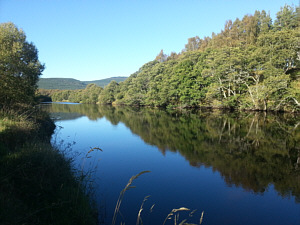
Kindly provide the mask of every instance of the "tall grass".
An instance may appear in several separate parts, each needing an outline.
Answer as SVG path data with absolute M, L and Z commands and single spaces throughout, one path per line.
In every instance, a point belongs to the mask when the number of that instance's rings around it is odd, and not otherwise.
M 90 182 L 88 174 L 81 171 L 75 170 L 72 166 L 72 159 L 64 156 L 58 148 L 54 148 L 50 143 L 50 138 L 54 128 L 53 122 L 48 118 L 46 114 L 40 114 L 37 110 L 21 112 L 19 111 L 2 110 L 0 113 L 0 225 L 27 224 L 97 224 L 97 211 L 91 207 L 91 201 L 86 192 L 88 182 Z M 121 205 L 126 191 L 136 187 L 131 184 L 140 176 L 151 171 L 143 171 L 138 174 L 131 177 L 125 187 L 120 193 L 115 209 L 111 224 L 115 225 L 119 214 Z M 179 220 L 179 213 L 183 211 L 190 211 L 190 209 L 183 207 L 172 209 L 162 224 L 164 225 L 173 220 L 174 225 L 181 225 L 188 224 L 187 219 Z M 144 210 L 144 204 L 150 196 L 146 196 L 141 205 L 137 215 L 136 225 L 143 225 L 142 213 Z M 84 158 L 90 158 L 90 153 L 97 150 L 103 151 L 99 148 L 91 148 Z M 203 218 L 203 211 L 199 223 L 201 225 Z M 154 204 L 149 210 L 152 211 Z M 194 211 L 189 214 L 192 215 Z
M 3 132 L 8 129 L 18 128 L 19 129 L 23 129 L 24 131 L 29 130 L 33 130 L 35 127 L 36 129 L 36 124 L 28 119 L 28 115 L 26 113 L 22 113 L 18 111 L 10 110 L 6 109 L 2 109 L 1 111 L 0 109 L 0 132 Z
M 90 200 L 86 195 L 84 188 L 81 182 L 82 178 L 75 176 L 76 172 L 71 165 L 71 160 L 66 158 L 56 149 L 51 146 L 50 139 L 54 125 L 47 117 L 47 115 L 35 112 L 29 113 L 11 112 L 2 110 L 0 113 L 0 124 L 2 128 L 0 132 L 0 224 L 8 225 L 15 224 L 96 224 L 97 212 L 91 207 Z
M 133 181 L 143 174 L 150 172 L 151 171 L 143 171 L 138 174 L 131 177 L 128 182 L 124 189 L 121 191 L 118 199 L 116 205 L 112 221 L 112 225 L 115 225 L 118 213 L 120 212 L 120 207 L 126 191 L 128 191 L 130 189 L 135 188 L 135 186 L 132 186 Z
M 182 219 L 184 220 L 179 221 L 179 216 L 180 212 L 184 211 L 191 211 L 189 214 L 189 217 L 192 217 L 196 210 L 192 211 L 191 210 L 185 207 L 181 207 L 179 208 L 175 208 L 171 210 L 171 211 L 166 217 L 162 224 L 162 225 L 166 225 L 167 221 L 172 220 L 174 221 L 174 225 L 197 225 L 195 224 L 187 223 L 187 219 Z M 115 225 L 116 223 L 117 216 L 120 212 L 120 207 L 126 191 L 130 189 L 135 188 L 136 187 L 132 185 L 133 181 L 143 174 L 150 172 L 151 171 L 143 171 L 138 174 L 131 177 L 125 187 L 120 193 L 119 197 L 117 201 L 113 217 L 111 225 Z M 136 222 L 136 225 L 143 225 L 143 222 L 141 214 L 144 209 L 143 207 L 145 202 L 147 201 L 150 196 L 146 196 L 143 200 L 139 209 Z M 203 221 L 204 211 L 202 211 L 201 216 L 199 222 L 201 225 Z M 151 213 L 154 206 L 154 205 L 152 205 L 150 209 Z M 120 225 L 123 225 L 122 221 Z M 157 222 L 153 224 L 157 224 Z
M 9 109 L 0 109 L 0 156 L 1 154 L 1 150 L 5 149 L 13 152 L 17 146 L 19 147 L 28 142 L 33 142 L 36 140 L 42 140 L 48 142 L 50 139 L 55 127 L 54 123 L 50 119 L 47 113 L 38 111 L 38 108 L 34 108 L 30 111 L 29 109 L 20 110 L 22 109 L 15 110 Z

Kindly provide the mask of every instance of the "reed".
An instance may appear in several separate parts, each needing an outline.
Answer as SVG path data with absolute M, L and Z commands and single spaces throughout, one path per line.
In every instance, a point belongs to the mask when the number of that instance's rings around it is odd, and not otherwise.
M 146 201 L 147 201 L 150 196 L 149 194 L 148 196 L 146 196 L 143 200 L 138 213 L 136 225 L 140 225 L 139 224 L 143 225 L 142 219 L 141 218 L 141 214 L 143 210 L 143 206 Z M 150 208 L 150 212 L 152 212 L 152 210 L 154 206 L 154 205 Z
M 120 207 L 126 191 L 128 191 L 130 189 L 135 188 L 135 186 L 132 186 L 133 181 L 143 174 L 151 172 L 149 171 L 143 171 L 138 174 L 131 177 L 128 182 L 124 189 L 121 191 L 118 199 L 116 205 L 112 221 L 112 223 L 110 224 L 115 225 L 117 217 L 117 216 L 119 213 Z
M 165 219 L 162 225 L 166 225 L 167 221 L 173 219 L 174 221 L 174 225 L 197 225 L 195 224 L 187 223 L 187 219 L 183 219 L 183 220 L 179 222 L 180 217 L 179 213 L 183 211 L 191 211 L 189 214 L 189 217 L 192 217 L 196 210 L 192 211 L 189 209 L 185 207 L 179 207 L 181 208 L 176 208 L 172 209 Z M 143 174 L 151 171 L 143 171 L 138 174 L 131 177 L 128 182 L 124 189 L 121 191 L 118 199 L 116 205 L 111 225 L 115 225 L 117 217 L 117 216 L 120 212 L 120 207 L 126 191 L 130 189 L 135 188 L 135 186 L 132 186 L 133 181 Z M 136 225 L 143 225 L 143 221 L 141 216 L 142 212 L 144 209 L 144 204 L 148 199 L 150 196 L 149 194 L 148 196 L 144 197 L 137 215 Z M 204 211 L 202 211 L 199 223 L 201 225 L 203 221 Z M 153 204 L 150 209 L 150 213 L 151 213 L 155 205 L 156 204 Z M 121 221 L 121 225 L 125 225 L 125 223 L 123 224 Z

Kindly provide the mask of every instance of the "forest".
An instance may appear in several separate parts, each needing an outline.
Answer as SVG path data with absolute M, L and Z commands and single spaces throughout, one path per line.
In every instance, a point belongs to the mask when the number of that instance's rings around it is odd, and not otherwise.
M 252 15 L 245 15 L 242 19 L 230 20 L 226 21 L 224 28 L 218 34 L 212 33 L 211 37 L 198 38 L 198 36 L 189 38 L 185 48 L 179 53 L 172 52 L 169 56 L 162 50 L 154 60 L 145 64 L 137 71 L 124 81 L 119 83 L 111 81 L 104 89 L 93 84 L 88 85 L 85 90 L 68 90 L 58 91 L 51 93 L 52 101 L 65 101 L 87 103 L 145 106 L 173 108 L 196 108 L 201 107 L 220 108 L 239 110 L 285 111 L 300 112 L 300 62 L 299 45 L 300 41 L 299 16 L 299 7 L 285 5 L 276 15 L 274 22 L 266 11 L 257 11 Z

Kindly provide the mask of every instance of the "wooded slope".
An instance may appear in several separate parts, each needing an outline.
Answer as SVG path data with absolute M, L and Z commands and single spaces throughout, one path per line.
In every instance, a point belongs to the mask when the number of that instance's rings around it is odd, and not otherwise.
M 299 51 L 300 45 L 299 8 L 286 5 L 277 14 L 275 21 L 264 11 L 257 11 L 252 15 L 246 15 L 241 19 L 226 21 L 224 28 L 219 34 L 212 33 L 211 37 L 198 38 L 198 36 L 190 38 L 181 53 L 173 53 L 166 55 L 162 50 L 153 61 L 147 63 L 123 82 L 119 83 L 113 81 L 97 94 L 98 96 L 96 102 L 106 104 L 145 105 L 163 107 L 211 107 L 237 109 L 258 110 L 293 111 L 300 111 L 300 56 Z M 62 99 L 63 94 L 52 95 L 54 100 L 69 100 L 67 95 Z
M 40 78 L 38 82 L 38 85 L 39 89 L 50 89 L 67 90 L 84 89 L 89 84 L 93 83 L 101 87 L 105 87 L 107 85 L 113 80 L 117 81 L 118 82 L 124 81 L 127 77 L 110 77 L 112 78 L 100 79 L 102 80 L 86 81 L 80 81 L 76 79 L 68 78 Z

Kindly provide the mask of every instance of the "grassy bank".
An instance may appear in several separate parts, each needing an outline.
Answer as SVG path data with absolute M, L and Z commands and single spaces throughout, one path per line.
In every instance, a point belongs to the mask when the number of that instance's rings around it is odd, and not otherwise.
M 0 224 L 96 224 L 96 213 L 92 208 L 88 197 L 84 192 L 82 187 L 80 178 L 74 176 L 75 172 L 71 165 L 71 161 L 65 158 L 58 150 L 53 148 L 50 143 L 50 139 L 55 127 L 53 123 L 46 114 L 31 110 L 23 112 L 7 111 L 2 110 L 0 113 Z

